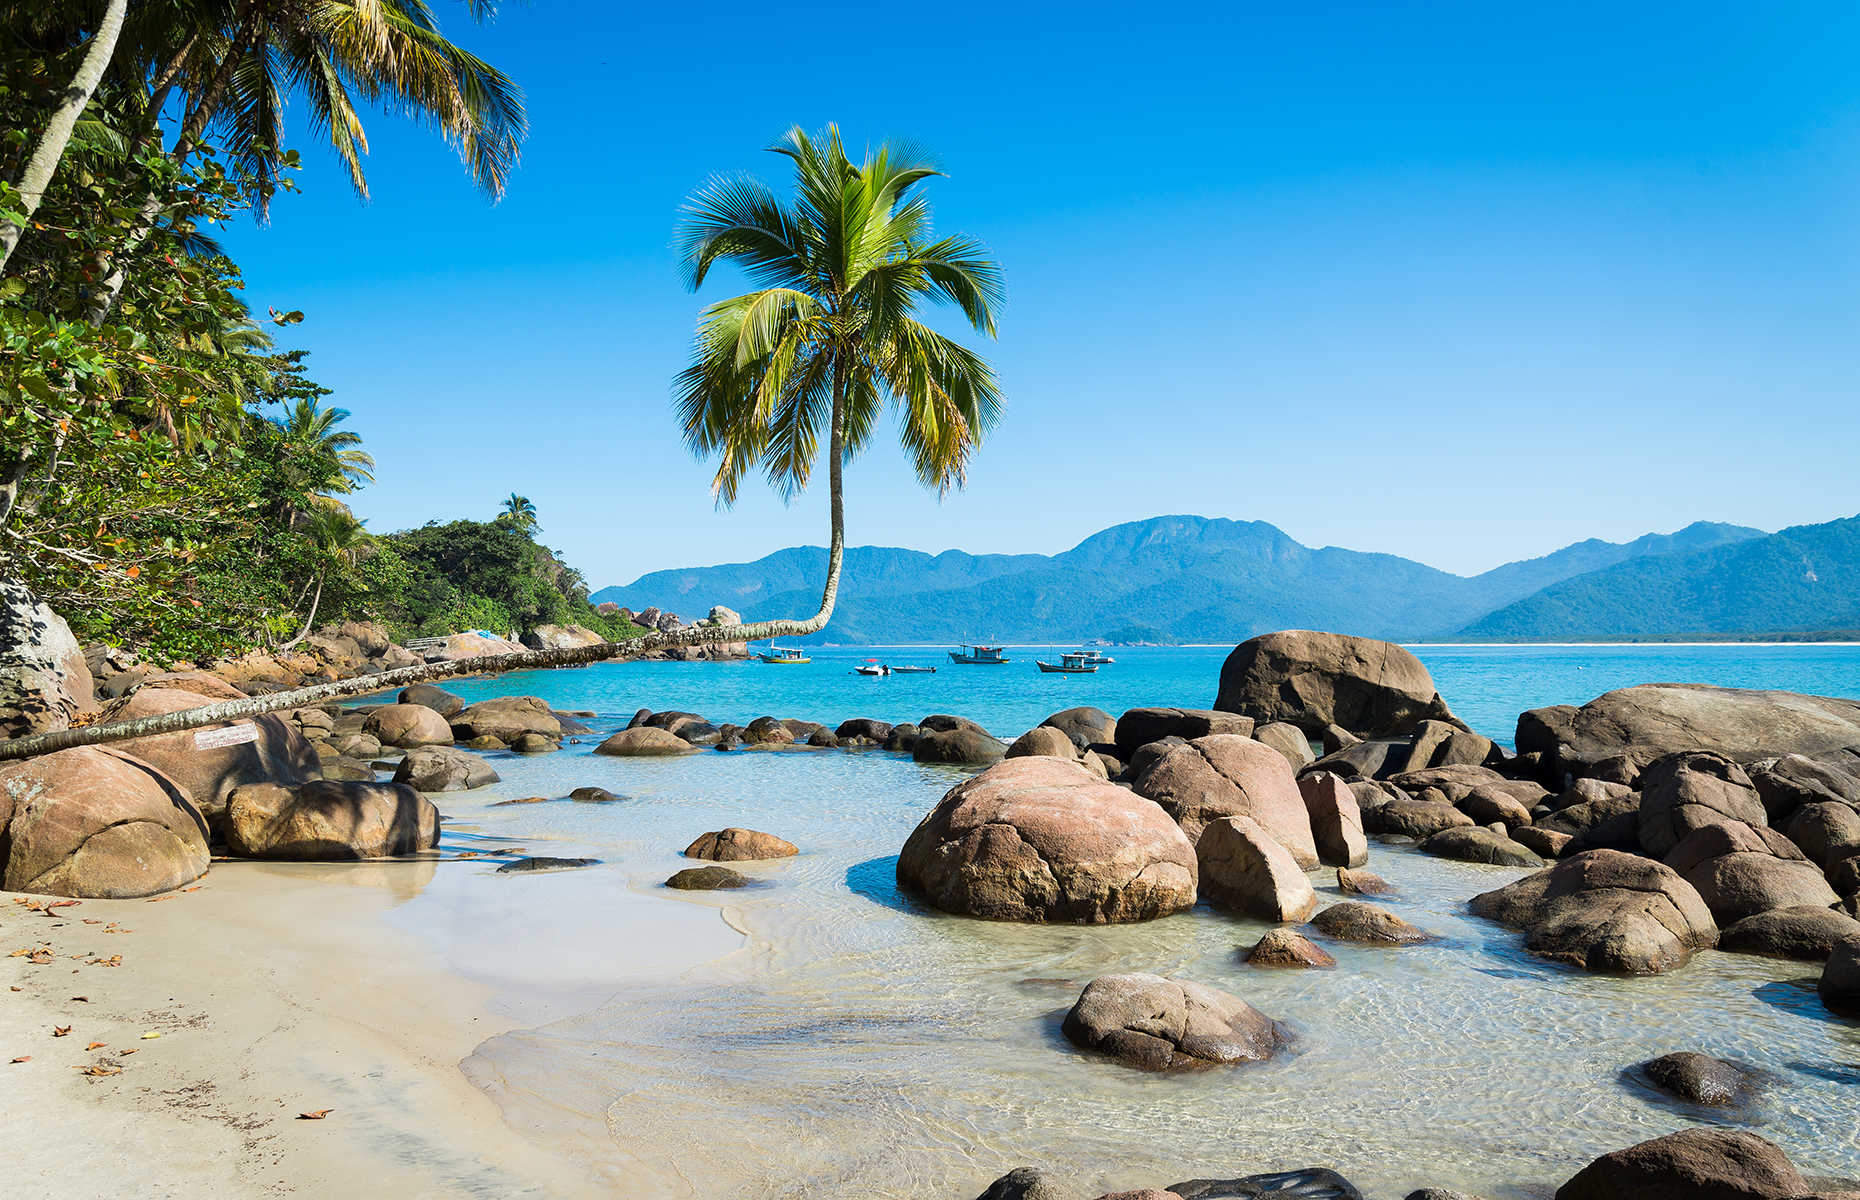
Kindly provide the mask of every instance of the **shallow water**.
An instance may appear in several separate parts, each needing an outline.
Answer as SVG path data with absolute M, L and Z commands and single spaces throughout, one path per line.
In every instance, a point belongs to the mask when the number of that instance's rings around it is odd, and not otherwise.
M 1445 862 L 1377 845 L 1369 865 L 1402 889 L 1392 906 L 1443 941 L 1406 950 L 1337 946 L 1334 972 L 1265 971 L 1236 959 L 1267 927 L 1205 909 L 1136 927 L 1029 927 L 972 921 L 927 911 L 895 888 L 894 857 L 911 828 L 961 774 L 880 752 L 744 752 L 648 761 L 594 757 L 595 737 L 541 758 L 492 755 L 504 785 L 440 798 L 451 848 L 521 843 L 538 853 L 604 859 L 585 873 L 509 878 L 474 863 L 442 863 L 440 881 L 398 909 L 393 922 L 429 934 L 467 975 L 575 991 L 587 1012 L 493 1039 L 481 1048 L 511 1121 L 632 1196 L 875 1197 L 963 1200 L 1016 1164 L 1046 1165 L 1086 1188 L 1110 1190 L 1313 1165 L 1336 1167 L 1372 1196 L 1398 1197 L 1429 1184 L 1504 1196 L 1563 1181 L 1598 1153 L 1723 1116 L 1660 1103 L 1619 1077 L 1624 1066 L 1689 1048 L 1758 1064 L 1780 1082 L 1747 1117 L 1808 1172 L 1860 1176 L 1860 1025 L 1828 1018 L 1811 991 L 1818 967 L 1710 952 L 1665 977 L 1623 980 L 1564 971 L 1522 953 L 1517 935 L 1466 915 L 1465 900 L 1526 872 Z M 1058 1020 L 1086 980 L 1120 969 L 1179 975 L 1233 991 L 1298 1031 L 1296 1051 L 1270 1063 L 1162 1078 L 1077 1053 L 1057 1033 Z M 757 667 L 668 664 L 511 677 L 474 687 L 546 695 L 563 706 L 620 711 L 677 704 L 729 720 L 771 711 L 813 716 L 977 711 L 1000 733 L 1027 727 L 1057 706 L 1050 692 L 1030 718 L 1024 696 L 984 711 L 980 681 L 959 701 L 827 710 L 837 691 L 787 705 L 755 693 Z M 667 903 L 682 913 L 720 909 L 749 936 L 749 948 L 668 987 L 628 987 L 629 944 L 650 945 Z M 695 836 L 730 824 L 769 830 L 803 847 L 797 859 L 745 865 L 760 887 L 686 898 L 659 887 Z M 474 958 L 467 914 L 495 911 L 501 901 L 571 935 L 588 911 L 619 913 L 567 970 L 563 934 Z M 503 797 L 556 796 L 593 784 L 630 797 L 621 804 L 487 807 Z M 1472 655 L 1440 676 L 1474 679 L 1491 667 Z M 1220 653 L 1207 653 L 1199 689 L 1205 703 Z M 665 904 L 615 907 L 624 887 Z

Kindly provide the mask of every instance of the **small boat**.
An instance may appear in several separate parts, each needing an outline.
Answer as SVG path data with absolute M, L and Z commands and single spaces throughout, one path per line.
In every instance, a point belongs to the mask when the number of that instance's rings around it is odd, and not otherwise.
M 781 664 L 805 664 L 811 662 L 811 658 L 803 649 L 791 647 L 784 648 L 775 646 L 771 641 L 767 651 L 758 654 L 759 660 L 764 663 Z
M 891 668 L 881 664 L 876 660 L 868 660 L 865 664 L 856 667 L 854 673 L 864 676 L 887 676 L 892 673 Z
M 1076 655 L 1087 665 L 1114 665 L 1116 660 L 1095 649 L 1083 649 Z
M 892 666 L 888 668 L 892 674 L 936 673 L 937 668 L 933 666 L 928 667 L 920 666 Z
M 1061 655 L 1061 665 L 1055 665 L 1044 661 L 1036 660 L 1037 666 L 1042 673 L 1076 674 L 1081 673 L 1095 673 L 1098 668 L 1096 664 L 1089 662 L 1087 654 L 1067 653 Z
M 1011 661 L 1004 656 L 1005 647 L 963 645 L 956 651 L 950 651 L 949 656 L 954 663 L 972 665 L 994 665 L 1005 664 Z

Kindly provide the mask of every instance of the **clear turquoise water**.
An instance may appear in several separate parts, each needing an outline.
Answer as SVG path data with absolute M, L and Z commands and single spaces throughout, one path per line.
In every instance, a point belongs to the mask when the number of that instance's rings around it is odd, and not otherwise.
M 1773 1072 L 1779 1084 L 1745 1118 L 1811 1172 L 1860 1177 L 1860 1024 L 1829 1018 L 1812 993 L 1818 967 L 1708 951 L 1668 976 L 1625 980 L 1558 969 L 1524 953 L 1519 935 L 1468 916 L 1465 901 L 1526 872 L 1447 862 L 1378 844 L 1369 865 L 1401 889 L 1390 905 L 1443 940 L 1407 950 L 1337 947 L 1334 972 L 1263 972 L 1238 960 L 1266 926 L 1205 909 L 1138 926 L 1044 928 L 979 922 L 930 912 L 895 887 L 895 856 L 908 832 L 962 774 L 882 752 L 703 753 L 655 761 L 595 757 L 588 737 L 554 755 L 491 755 L 503 785 L 442 798 L 449 850 L 524 844 L 533 853 L 600 858 L 602 865 L 574 874 L 500 878 L 483 862 L 450 862 L 390 920 L 429 936 L 461 971 L 505 986 L 562 975 L 561 945 L 584 945 L 573 986 L 590 1011 L 491 1039 L 476 1056 L 511 1121 L 628 1197 L 882 1197 L 894 1200 L 963 1200 L 1016 1164 L 1041 1164 L 1073 1180 L 1081 1194 L 1311 1165 L 1335 1166 L 1377 1200 L 1436 1185 L 1513 1198 L 1562 1182 L 1599 1153 L 1724 1116 L 1664 1104 L 1621 1078 L 1629 1064 L 1683 1048 L 1743 1059 Z M 900 720 L 953 710 L 1010 735 L 1071 704 L 1209 703 L 1223 650 L 1116 650 L 1119 664 L 1088 680 L 1042 677 L 1027 663 L 876 680 L 847 675 L 853 661 L 903 652 L 823 651 L 810 668 L 733 664 L 648 664 L 531 674 L 458 684 L 461 694 L 541 694 L 562 708 L 599 710 L 602 734 L 643 705 L 742 721 L 765 712 L 831 721 L 860 714 Z M 1860 695 L 1860 647 L 1424 648 L 1451 705 L 1487 733 L 1504 733 L 1521 707 L 1585 700 L 1616 685 L 1671 679 Z M 1297 1051 L 1267 1065 L 1168 1078 L 1130 1072 L 1071 1049 L 1056 1024 L 1085 980 L 1124 969 L 1195 978 L 1239 995 L 1298 1030 Z M 641 893 L 712 908 L 747 935 L 748 950 L 662 986 L 629 984 L 627 943 L 652 941 L 667 910 L 636 902 Z M 662 888 L 693 837 L 728 824 L 769 830 L 799 844 L 798 858 L 745 866 L 758 887 L 695 897 Z M 472 923 L 507 909 L 553 934 L 489 967 L 468 952 Z M 492 806 L 502 798 L 562 795 L 589 784 L 628 796 L 622 804 Z M 1313 873 L 1325 903 L 1340 899 L 1332 879 Z
M 773 665 L 756 662 L 603 664 L 580 670 L 514 673 L 494 680 L 469 680 L 446 685 L 468 699 L 507 694 L 536 694 L 561 707 L 628 716 L 638 708 L 681 709 L 740 724 L 762 715 L 804 718 L 831 725 L 853 716 L 912 722 L 932 713 L 953 713 L 974 719 L 997 734 L 1017 735 L 1060 709 L 1089 704 L 1114 714 L 1143 705 L 1211 707 L 1228 647 L 1120 648 L 1109 651 L 1118 661 L 1089 676 L 1040 674 L 1034 659 L 1056 660 L 1057 650 L 1014 649 L 1006 666 L 962 666 L 949 663 L 941 650 L 881 647 L 815 650 L 810 665 Z M 1846 645 L 1553 646 L 1415 646 L 1453 711 L 1477 730 L 1509 746 L 1519 711 L 1551 704 L 1580 704 L 1608 690 L 1649 682 L 1688 682 L 1860 698 L 1860 644 Z M 935 675 L 857 676 L 852 669 L 873 657 L 889 664 L 939 665 Z

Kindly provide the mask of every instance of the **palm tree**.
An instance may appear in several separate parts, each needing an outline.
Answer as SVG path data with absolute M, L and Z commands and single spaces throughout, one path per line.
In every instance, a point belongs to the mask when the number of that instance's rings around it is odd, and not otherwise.
M 503 504 L 497 520 L 509 522 L 520 531 L 528 533 L 538 530 L 538 515 L 534 504 L 526 497 L 513 492 Z
M 355 432 L 334 428 L 351 416 L 347 409 L 322 408 L 314 398 L 301 398 L 277 422 L 289 442 L 310 453 L 322 468 L 316 488 L 326 493 L 347 493 L 362 485 L 374 482 L 372 470 L 376 464 L 371 455 L 358 448 L 363 441 Z
M 925 302 L 954 304 L 977 332 L 993 337 L 1005 294 L 999 269 L 975 240 L 959 235 L 932 240 L 929 205 L 915 185 L 941 172 L 915 147 L 887 142 L 857 165 L 847 157 L 836 126 L 812 137 L 796 126 L 769 148 L 793 161 L 795 198 L 785 203 L 762 180 L 743 176 L 714 179 L 691 198 L 679 240 L 687 282 L 696 291 L 718 261 L 733 262 L 760 288 L 705 309 L 691 366 L 680 375 L 675 394 L 687 443 L 697 454 L 721 456 L 712 490 L 722 506 L 734 503 L 744 474 L 759 466 L 786 499 L 807 487 L 823 432 L 828 442 L 831 536 L 828 577 L 820 612 L 784 635 L 814 632 L 831 617 L 843 552 L 842 465 L 868 446 L 887 402 L 898 414 L 901 439 L 922 483 L 941 492 L 964 483 L 968 458 L 998 418 L 1003 402 L 990 366 L 981 356 L 924 326 L 916 315 Z
M 305 522 L 303 532 L 313 547 L 319 568 L 315 581 L 315 593 L 303 627 L 296 636 L 279 647 L 280 651 L 292 648 L 308 636 L 312 628 L 328 573 L 335 567 L 354 564 L 360 557 L 362 550 L 373 543 L 373 537 L 365 530 L 365 522 L 357 519 L 345 508 L 338 504 L 314 510 Z

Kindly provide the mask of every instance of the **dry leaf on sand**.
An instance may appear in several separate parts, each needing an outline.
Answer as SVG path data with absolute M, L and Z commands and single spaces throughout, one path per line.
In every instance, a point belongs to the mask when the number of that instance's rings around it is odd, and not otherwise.
M 68 1026 L 54 1026 L 53 1037 L 61 1037 L 69 1035 L 73 1027 Z
M 32 1061 L 32 1056 L 26 1055 L 28 1056 L 18 1056 L 11 1059 L 11 1063 L 16 1064 L 28 1062 Z
M 300 1113 L 297 1119 L 306 1120 L 321 1120 L 326 1118 L 335 1109 L 323 1109 Z

